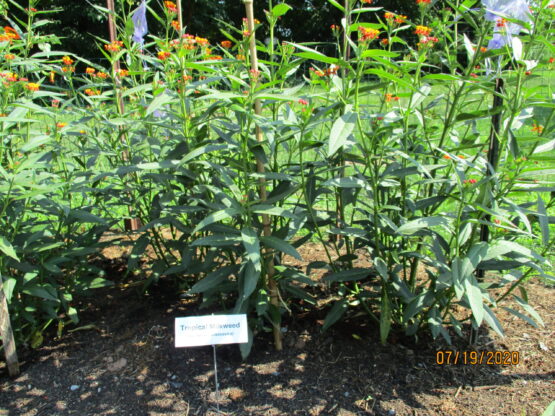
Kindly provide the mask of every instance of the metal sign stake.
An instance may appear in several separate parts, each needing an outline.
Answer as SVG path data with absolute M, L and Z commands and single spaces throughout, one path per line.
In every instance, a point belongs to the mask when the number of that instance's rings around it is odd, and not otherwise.
M 217 412 L 220 413 L 219 400 L 219 384 L 218 380 L 217 363 L 216 348 L 215 344 L 212 344 L 213 350 L 214 367 L 215 375 L 215 395 Z

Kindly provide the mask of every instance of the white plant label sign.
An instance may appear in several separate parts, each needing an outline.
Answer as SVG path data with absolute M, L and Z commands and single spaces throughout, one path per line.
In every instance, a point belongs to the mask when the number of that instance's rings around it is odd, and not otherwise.
M 175 319 L 175 347 L 192 347 L 196 346 L 241 343 L 248 343 L 248 331 L 246 314 L 233 314 L 231 315 L 212 315 L 188 317 L 179 317 Z

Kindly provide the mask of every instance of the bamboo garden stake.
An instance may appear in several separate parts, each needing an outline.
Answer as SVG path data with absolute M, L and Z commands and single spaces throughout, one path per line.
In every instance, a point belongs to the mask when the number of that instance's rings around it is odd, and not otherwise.
M 7 301 L 3 288 L 2 278 L 0 275 L 0 336 L 2 340 L 9 375 L 12 377 L 19 375 L 19 366 L 15 342 L 11 325 Z
M 117 39 L 117 34 L 115 22 L 114 20 L 115 12 L 114 0 L 106 0 L 107 7 L 109 11 L 108 17 L 108 21 L 110 41 L 113 44 Z M 130 231 L 137 231 L 140 227 L 139 219 L 132 216 L 132 208 L 128 207 L 130 218 L 124 220 L 125 226 L 125 230 Z M 115 90 L 117 103 L 121 116 L 126 111 L 119 87 Z M 114 68 L 114 74 L 118 74 L 121 69 L 119 59 L 118 59 L 113 62 Z M 129 154 L 127 150 L 123 150 L 122 156 L 125 161 L 129 160 Z M 120 80 L 116 75 L 115 80 L 118 87 L 120 86 Z M 123 133 L 123 137 L 125 137 L 125 133 Z M 125 138 L 122 139 L 125 143 Z
M 254 74 L 258 74 L 258 65 L 255 34 L 255 28 L 253 12 L 253 0 L 244 0 L 246 10 L 247 22 L 247 27 L 250 34 L 249 45 L 251 61 L 251 69 Z M 274 278 L 275 272 L 273 254 L 271 250 L 267 249 L 265 250 L 267 281 L 270 294 L 270 302 L 274 307 L 279 308 L 279 296 L 277 284 Z M 282 335 L 279 323 L 273 322 L 274 345 L 277 350 L 282 350 Z M 271 227 L 271 221 L 268 214 L 262 214 L 263 236 L 271 236 L 272 232 Z M 259 193 L 261 201 L 265 201 L 267 197 L 266 182 L 264 177 L 259 178 Z M 262 114 L 262 107 L 260 99 L 255 99 L 254 108 L 256 116 Z M 255 125 L 255 133 L 257 142 L 263 142 L 262 132 L 259 126 Z M 257 173 L 265 173 L 265 168 L 263 162 L 257 159 Z

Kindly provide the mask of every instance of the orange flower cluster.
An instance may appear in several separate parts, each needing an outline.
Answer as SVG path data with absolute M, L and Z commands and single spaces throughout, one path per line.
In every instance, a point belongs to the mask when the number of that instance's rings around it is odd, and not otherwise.
M 532 130 L 532 131 L 538 133 L 536 134 L 541 135 L 543 133 L 544 127 L 545 126 L 540 125 L 535 124 L 537 123 L 533 123 Z
M 98 77 L 102 79 L 106 79 L 110 76 L 106 73 L 102 72 L 99 72 L 95 75 Z
M 38 91 L 40 89 L 40 85 L 36 83 L 27 83 L 25 86 L 26 89 L 30 91 Z
M 373 2 L 373 0 L 362 0 L 360 1 L 364 4 L 372 4 Z
M 101 91 L 97 89 L 93 89 L 89 88 L 84 91 L 86 95 L 91 96 L 93 96 L 100 95 Z
M 181 47 L 187 50 L 192 50 L 198 47 L 205 47 L 209 45 L 208 39 L 196 36 L 189 34 L 183 34 L 181 40 L 177 39 L 170 41 L 170 45 L 175 48 Z
M 74 60 L 68 56 L 64 56 L 62 59 L 62 63 L 66 66 L 71 66 L 74 62 Z
M 324 70 L 316 69 L 312 66 L 309 70 L 317 76 L 319 77 L 323 77 L 327 76 L 329 77 L 336 74 L 338 70 L 338 66 L 333 65 L 328 68 Z
M 385 101 L 388 102 L 395 101 L 399 101 L 400 97 L 399 96 L 395 96 L 392 94 L 389 93 L 385 94 Z
M 465 184 L 476 184 L 477 182 L 477 180 L 475 179 L 467 179 L 462 182 Z
M 338 33 L 340 31 L 340 27 L 338 25 L 332 24 L 330 27 L 330 29 L 333 31 L 331 32 Z
M 21 39 L 17 31 L 9 26 L 5 26 L 4 29 L 4 33 L 0 35 L 0 42 L 6 42 L 6 41 L 11 43 L 13 40 L 17 40 Z
M 232 47 L 232 42 L 228 40 L 223 40 L 225 41 L 221 41 L 220 44 L 222 47 L 228 49 Z
M 437 37 L 426 36 L 422 36 L 419 43 L 417 43 L 418 48 L 419 47 L 426 46 L 430 46 L 430 47 L 436 44 L 439 40 Z
M 106 50 L 114 53 L 120 51 L 123 46 L 123 42 L 121 41 L 114 41 L 109 44 L 105 44 L 104 47 Z
M 178 20 L 174 20 L 171 22 L 171 26 L 177 31 L 180 31 L 181 29 L 180 25 Z
M 159 59 L 163 61 L 167 59 L 171 56 L 171 53 L 167 51 L 159 51 L 157 55 Z
M 55 124 L 57 129 L 61 129 L 67 126 L 67 123 L 63 122 L 59 122 Z
M 4 55 L 5 60 L 10 61 L 10 60 L 14 60 L 15 59 L 15 55 L 10 53 Z
M 94 76 L 96 75 L 96 72 L 94 68 L 88 67 L 87 67 L 85 71 L 86 73 L 86 74 Z
M 384 16 L 387 21 L 390 22 L 394 21 L 397 24 L 401 24 L 406 22 L 407 18 L 407 16 L 403 15 L 397 15 L 393 13 L 389 12 L 385 12 Z
M 502 28 L 506 26 L 507 22 L 507 20 L 503 18 L 498 18 L 496 22 L 496 26 L 499 28 Z
M 380 33 L 379 30 L 374 29 L 370 28 L 365 28 L 359 25 L 358 29 L 360 33 L 359 41 L 360 40 L 361 42 L 377 39 Z
M 416 3 L 421 6 L 426 6 L 430 4 L 431 4 L 431 0 L 416 0 Z
M 177 13 L 177 5 L 172 1 L 164 1 L 164 5 L 168 11 L 168 12 L 173 13 Z
M 222 56 L 216 55 L 208 55 L 204 58 L 210 60 L 221 60 L 223 59 Z
M 416 26 L 415 34 L 426 36 L 429 36 L 432 30 L 432 29 L 426 26 L 422 26 L 418 25 L 419 26 Z
M 119 78 L 123 78 L 129 76 L 129 71 L 126 69 L 119 69 L 116 74 Z

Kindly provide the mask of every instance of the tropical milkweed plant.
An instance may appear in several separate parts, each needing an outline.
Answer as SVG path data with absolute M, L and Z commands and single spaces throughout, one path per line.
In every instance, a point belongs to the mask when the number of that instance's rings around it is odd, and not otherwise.
M 43 330 L 53 321 L 62 326 L 78 320 L 73 298 L 80 291 L 109 284 L 88 260 L 101 247 L 100 237 L 109 230 L 123 230 L 125 218 L 141 224 L 130 241 L 129 272 L 141 272 L 145 289 L 162 278 L 174 280 L 177 290 L 202 295 L 201 307 L 248 313 L 252 333 L 272 330 L 279 347 L 281 318 L 299 307 L 318 303 L 311 271 L 324 268 L 324 281 L 336 300 L 324 321 L 325 330 L 355 308 L 377 322 L 384 343 L 393 327 L 415 337 L 426 330 L 451 342 L 452 328 L 461 335 L 465 321 L 477 329 L 483 322 L 502 334 L 495 310 L 504 299 L 514 298 L 521 309 L 505 308 L 533 325 L 542 324 L 520 283 L 534 277 L 548 278 L 553 250 L 553 123 L 554 95 L 545 79 L 554 65 L 552 2 L 496 1 L 436 2 L 417 0 L 417 14 L 409 17 L 366 0 L 329 1 L 344 17 L 329 28 L 333 44 L 297 43 L 280 38 L 279 19 L 296 10 L 285 3 L 268 2 L 266 14 L 234 25 L 220 21 L 221 39 L 207 39 L 182 27 L 173 1 L 116 1 L 116 13 L 97 6 L 100 13 L 111 14 L 115 29 L 110 39 L 94 39 L 105 59 L 95 61 L 54 50 L 60 40 L 42 33 L 48 15 L 37 0 L 30 0 L 27 8 L 7 2 L 26 16 L 0 32 L 2 75 L 0 174 L 0 272 L 19 339 L 39 345 Z M 328 261 L 311 262 L 304 271 L 289 264 L 288 258 L 302 259 L 297 249 L 308 241 L 320 242 Z M 371 267 L 353 267 L 359 257 L 366 257 Z

